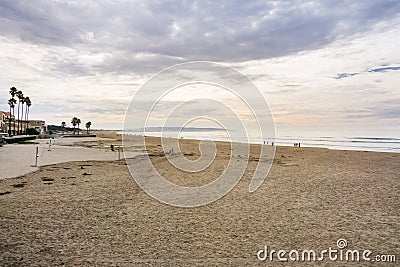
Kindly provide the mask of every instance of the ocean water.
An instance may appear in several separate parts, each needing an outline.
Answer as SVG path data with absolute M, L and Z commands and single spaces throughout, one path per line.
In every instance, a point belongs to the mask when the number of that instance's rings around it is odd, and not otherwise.
M 392 138 L 370 137 L 304 137 L 286 136 L 276 138 L 276 143 L 279 145 L 293 145 L 294 142 L 300 142 L 301 146 L 308 147 L 320 147 L 339 150 L 354 150 L 365 151 L 388 152 L 395 152 L 400 153 L 400 138 Z
M 249 136 L 248 138 L 242 137 L 235 140 L 245 143 L 262 144 L 266 141 L 270 146 L 273 141 L 275 145 L 286 146 L 294 146 L 294 143 L 300 143 L 302 147 L 318 147 L 339 150 L 352 150 L 365 151 L 388 152 L 395 152 L 400 153 L 400 138 L 380 137 L 320 137 L 288 136 L 279 136 L 274 138 L 267 138 L 263 139 L 259 137 Z M 224 131 L 187 131 L 179 133 L 175 132 L 164 132 L 163 137 L 177 137 L 189 139 L 195 139 L 200 140 L 209 139 L 217 141 L 231 141 L 226 135 Z M 159 137 L 163 134 L 158 131 L 145 132 L 147 133 L 130 131 L 124 134 L 155 136 Z

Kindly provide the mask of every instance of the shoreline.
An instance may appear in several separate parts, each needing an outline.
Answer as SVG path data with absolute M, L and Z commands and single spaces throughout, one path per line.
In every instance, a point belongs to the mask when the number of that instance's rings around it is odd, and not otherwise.
M 44 139 L 36 139 L 41 141 L 42 149 L 43 150 L 50 139 L 58 143 L 60 140 L 62 144 L 53 146 L 53 148 L 70 148 L 78 150 L 80 149 L 83 155 L 88 156 L 85 150 L 94 151 L 102 149 L 106 151 L 108 147 L 96 147 L 98 143 L 109 145 L 110 144 L 114 144 L 118 147 L 122 146 L 123 136 L 117 132 L 109 130 L 111 131 L 102 131 L 98 132 L 94 131 L 98 136 L 94 138 L 80 137 L 82 138 L 70 138 Z M 61 160 L 58 162 L 53 162 L 41 164 L 36 167 L 29 165 L 24 171 L 19 174 L 8 177 L 0 177 L 0 180 L 17 178 L 36 171 L 40 170 L 40 167 L 44 167 L 56 164 L 72 162 L 99 161 L 111 161 L 118 160 L 117 155 L 118 151 L 114 151 L 114 159 L 108 158 L 99 158 L 97 159 L 90 156 L 87 160 L 79 156 L 77 159 L 65 160 Z M 312 147 L 303 146 L 299 148 L 297 147 L 281 145 L 274 145 L 276 149 L 281 148 L 306 149 L 324 149 L 333 151 L 350 152 L 389 154 L 397 155 L 400 153 L 394 152 L 380 151 L 335 149 L 324 147 L 310 146 Z M 8 146 L 35 147 L 39 145 L 13 144 L 8 144 L 1 149 L 3 149 Z M 186 142 L 199 142 L 205 140 L 195 139 L 191 139 L 181 138 Z M 229 143 L 231 142 L 223 140 L 216 140 L 215 143 L 231 144 Z M 146 135 L 145 138 L 150 138 L 156 140 L 160 139 L 160 137 Z M 250 146 L 263 146 L 263 144 L 255 143 L 249 143 Z M 135 135 L 127 135 L 128 137 L 143 138 L 143 136 Z M 121 159 L 124 159 L 124 153 L 121 151 Z M 141 154 L 139 153 L 132 156 L 135 157 Z M 88 140 L 81 140 L 83 139 L 90 139 Z M 264 146 L 271 146 L 270 144 Z M 2 157 L 5 157 L 3 153 Z
M 396 138 L 392 137 L 388 138 L 368 137 L 306 137 L 275 137 L 274 146 L 294 147 L 293 143 L 301 143 L 301 147 L 320 148 L 325 148 L 333 150 L 354 151 L 380 152 L 395 153 L 400 153 L 400 138 Z M 320 138 L 328 138 L 324 141 L 328 142 L 332 142 L 331 139 L 336 140 L 335 143 L 346 142 L 342 140 L 360 139 L 369 140 L 395 140 L 399 144 L 398 147 L 373 147 L 353 146 L 347 145 L 341 146 L 330 144 L 312 144 L 308 143 L 310 140 L 317 139 L 321 142 Z M 251 141 L 247 142 L 236 142 L 239 143 L 255 145 L 263 145 L 263 141 L 259 140 L 255 141 Z M 156 137 L 160 138 L 160 135 L 153 135 L 149 134 L 145 135 L 127 133 L 126 136 L 133 136 Z M 185 137 L 181 138 L 187 140 L 195 140 L 199 141 L 204 140 L 211 140 L 207 138 Z M 216 137 L 213 141 L 218 142 L 226 142 L 230 143 L 230 141 L 223 138 Z M 347 142 L 354 143 L 367 143 L 371 144 L 374 142 L 358 141 Z M 115 131 L 119 135 L 123 135 L 123 131 Z M 271 140 L 268 140 L 268 144 L 264 145 L 271 145 Z M 282 140 L 287 140 L 284 142 L 280 141 Z M 168 136 L 163 138 L 169 138 Z

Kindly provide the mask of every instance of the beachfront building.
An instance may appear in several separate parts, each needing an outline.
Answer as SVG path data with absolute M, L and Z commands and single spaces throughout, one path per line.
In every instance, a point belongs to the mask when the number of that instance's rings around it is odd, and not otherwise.
M 28 124 L 28 128 L 32 128 L 39 132 L 40 135 L 44 135 L 44 134 L 46 131 L 46 126 L 45 121 L 41 120 L 29 120 Z
M 8 112 L 2 111 L 0 111 L 0 132 L 4 133 L 13 134 L 14 128 L 17 133 L 18 129 L 18 124 L 21 132 L 22 130 L 22 134 L 26 132 L 26 128 L 32 128 L 39 132 L 40 135 L 44 135 L 46 131 L 46 125 L 44 120 L 15 120 L 14 116 Z M 10 120 L 11 117 L 11 122 Z
M 15 118 L 11 113 L 3 111 L 0 111 L 0 132 L 5 133 L 7 134 L 11 124 L 11 128 L 13 127 L 13 123 Z M 10 120 L 11 117 L 11 122 Z

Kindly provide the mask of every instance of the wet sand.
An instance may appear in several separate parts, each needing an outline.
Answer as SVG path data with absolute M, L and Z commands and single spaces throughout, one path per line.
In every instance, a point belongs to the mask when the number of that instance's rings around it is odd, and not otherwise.
M 248 193 L 248 187 L 257 162 L 257 146 L 253 146 L 250 160 L 244 176 L 235 188 L 223 198 L 211 204 L 196 208 L 179 208 L 160 203 L 141 190 L 132 178 L 124 161 L 101 161 L 69 162 L 42 167 L 37 171 L 18 178 L 0 181 L 0 265 L 5 266 L 86 266 L 91 265 L 114 266 L 309 266 L 320 264 L 327 266 L 396 266 L 396 263 L 336 262 L 327 261 L 316 263 L 295 262 L 283 263 L 257 260 L 257 252 L 266 245 L 271 249 L 310 249 L 321 250 L 336 247 L 336 241 L 341 238 L 347 239 L 349 249 L 370 249 L 375 254 L 396 254 L 399 261 L 400 219 L 400 154 L 350 151 L 339 151 L 315 148 L 278 147 L 270 174 L 259 189 L 253 193 Z M 148 151 L 154 164 L 174 183 L 190 186 L 207 183 L 223 171 L 230 150 L 228 143 L 217 143 L 218 151 L 215 161 L 203 174 L 187 175 L 171 167 L 157 143 L 158 139 L 152 139 Z M 197 141 L 183 140 L 182 151 L 191 159 L 198 157 Z
M 111 151 L 110 144 L 119 142 L 109 137 L 117 137 L 111 134 L 102 134 L 107 137 L 97 138 L 58 138 L 50 140 L 48 139 L 41 139 L 31 140 L 37 144 L 10 144 L 0 148 L 0 161 L 1 166 L 0 179 L 11 178 L 21 176 L 36 170 L 41 166 L 65 162 L 75 161 L 96 160 L 117 160 L 124 157 L 124 154 L 117 151 Z M 126 156 L 133 157 L 140 153 L 133 151 Z M 35 162 L 36 151 L 38 147 L 38 158 Z

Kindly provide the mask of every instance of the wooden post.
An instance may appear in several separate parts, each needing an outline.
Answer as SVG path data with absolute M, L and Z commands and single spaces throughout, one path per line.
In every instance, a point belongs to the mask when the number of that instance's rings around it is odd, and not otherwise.
M 34 167 L 37 167 L 38 157 L 39 157 L 38 152 L 38 147 L 36 147 L 35 163 Z

